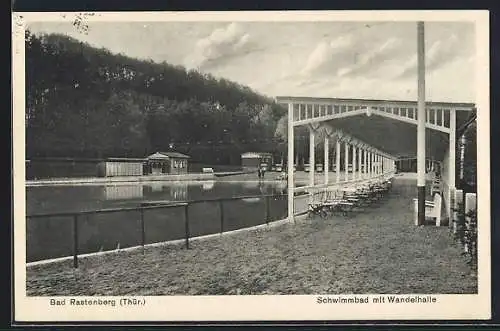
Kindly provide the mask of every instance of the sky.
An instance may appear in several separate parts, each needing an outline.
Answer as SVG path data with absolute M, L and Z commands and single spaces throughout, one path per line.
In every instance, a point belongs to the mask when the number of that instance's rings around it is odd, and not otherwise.
M 164 61 L 235 81 L 269 97 L 292 96 L 410 100 L 417 100 L 417 40 L 415 22 L 323 22 L 89 22 L 87 34 L 81 32 L 68 22 L 33 22 L 28 24 L 28 29 L 35 33 L 58 33 L 67 35 L 86 42 L 95 47 L 103 47 L 113 52 L 141 59 L 150 59 L 156 62 Z M 426 22 L 425 27 L 426 77 L 426 101 L 476 102 L 475 76 L 476 43 L 474 22 Z

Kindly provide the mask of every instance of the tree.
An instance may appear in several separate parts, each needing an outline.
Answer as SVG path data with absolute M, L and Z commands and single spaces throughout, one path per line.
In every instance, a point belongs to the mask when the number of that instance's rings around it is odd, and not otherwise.
M 203 162 L 214 161 L 213 154 L 220 153 L 218 159 L 222 162 L 239 162 L 239 153 L 251 148 L 276 149 L 274 134 L 277 122 L 286 111 L 267 97 L 259 94 L 246 87 L 231 81 L 166 63 L 157 63 L 135 59 L 119 54 L 113 54 L 105 49 L 98 49 L 69 37 L 55 34 L 37 36 L 26 31 L 27 156 L 68 156 L 73 157 L 142 156 L 150 151 L 167 149 L 173 142 L 178 150 L 190 153 L 193 159 Z

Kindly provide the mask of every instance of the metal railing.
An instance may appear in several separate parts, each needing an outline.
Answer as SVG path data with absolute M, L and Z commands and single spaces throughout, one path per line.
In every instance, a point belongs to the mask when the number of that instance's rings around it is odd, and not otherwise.
M 27 222 L 30 220 L 57 217 L 67 217 L 72 218 L 73 222 L 72 229 L 72 250 L 73 264 L 74 268 L 78 268 L 79 261 L 78 260 L 80 244 L 79 240 L 80 224 L 80 220 L 84 217 L 95 215 L 123 212 L 140 212 L 140 244 L 132 247 L 144 247 L 146 244 L 145 219 L 144 212 L 148 210 L 157 210 L 177 208 L 183 208 L 184 220 L 184 246 L 189 249 L 191 235 L 189 206 L 202 203 L 214 203 L 218 204 L 219 214 L 219 234 L 228 231 L 225 221 L 225 213 L 224 202 L 233 201 L 243 201 L 246 199 L 264 199 L 265 207 L 265 215 L 262 224 L 268 224 L 272 221 L 271 216 L 271 198 L 276 199 L 285 197 L 288 195 L 281 193 L 279 194 L 265 194 L 246 196 L 241 196 L 226 198 L 221 198 L 181 201 L 182 202 L 156 201 L 144 202 L 139 206 L 131 207 L 113 208 L 74 212 L 44 213 L 29 215 L 27 217 Z M 213 232 L 209 234 L 214 234 L 217 232 Z M 254 225 L 244 226 L 247 227 Z

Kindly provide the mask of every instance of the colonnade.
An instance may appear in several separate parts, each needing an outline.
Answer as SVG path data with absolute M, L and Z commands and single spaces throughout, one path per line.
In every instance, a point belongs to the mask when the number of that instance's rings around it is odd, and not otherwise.
M 335 183 L 343 183 L 356 181 L 367 180 L 395 170 L 395 158 L 361 141 L 338 130 L 329 134 L 325 134 L 323 143 L 324 155 L 323 173 L 324 177 L 323 181 L 325 185 L 330 184 L 329 171 L 331 167 L 335 172 Z M 310 126 L 309 131 L 309 187 L 315 186 L 316 162 L 315 164 L 316 134 L 317 130 Z M 334 153 L 334 163 L 330 166 L 330 152 Z M 331 138 L 335 140 L 335 144 L 331 152 L 330 143 Z M 343 166 L 341 163 L 341 155 L 343 158 Z M 340 173 L 343 167 L 344 173 Z
M 441 166 L 447 215 L 451 215 L 453 205 L 452 198 L 455 188 L 456 130 L 457 112 L 471 111 L 475 109 L 474 104 L 454 103 L 443 103 L 423 102 L 425 98 L 423 84 L 419 83 L 419 101 L 413 102 L 388 101 L 382 103 L 378 100 L 341 99 L 335 98 L 281 97 L 276 98 L 278 103 L 288 105 L 288 179 L 293 178 L 294 156 L 294 129 L 299 126 L 326 125 L 339 119 L 363 115 L 380 117 L 416 125 L 419 138 L 416 155 L 420 165 L 417 185 L 421 192 L 425 184 L 426 157 L 425 152 L 425 129 L 429 129 L 447 134 L 449 138 L 449 146 L 442 160 Z M 350 165 L 359 171 L 343 173 L 336 171 L 335 183 L 371 178 L 380 173 L 395 171 L 395 163 L 392 157 L 366 144 L 355 141 L 349 141 L 349 136 L 345 135 L 339 139 L 330 139 L 324 143 L 325 147 L 324 169 L 334 168 L 332 170 L 340 169 L 341 153 L 347 155 L 347 160 L 342 166 L 348 170 Z M 313 146 L 317 137 L 313 129 L 310 133 L 310 150 L 312 155 L 309 160 L 311 173 L 309 178 L 310 186 L 314 186 L 314 174 L 315 170 Z M 293 180 L 289 180 L 288 187 L 289 194 L 295 191 Z M 325 171 L 323 184 L 330 183 L 329 173 Z M 293 209 L 293 197 L 288 200 L 289 211 Z M 330 159 L 328 154 L 333 151 L 335 157 Z M 293 220 L 293 212 L 288 216 Z

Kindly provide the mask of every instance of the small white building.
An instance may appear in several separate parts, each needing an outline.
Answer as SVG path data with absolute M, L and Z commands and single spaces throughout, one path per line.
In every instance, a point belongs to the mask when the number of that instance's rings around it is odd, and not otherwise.
M 148 169 L 147 173 L 152 175 L 171 174 L 186 174 L 188 171 L 188 161 L 190 157 L 178 152 L 171 151 L 167 152 L 157 152 L 147 157 L 148 163 Z
M 98 164 L 98 176 L 101 177 L 129 176 L 139 176 L 143 175 L 143 165 L 146 159 L 134 158 L 108 158 Z
M 267 170 L 271 170 L 273 163 L 273 157 L 271 153 L 259 152 L 248 152 L 242 154 L 241 157 L 242 167 L 245 169 L 263 167 Z

